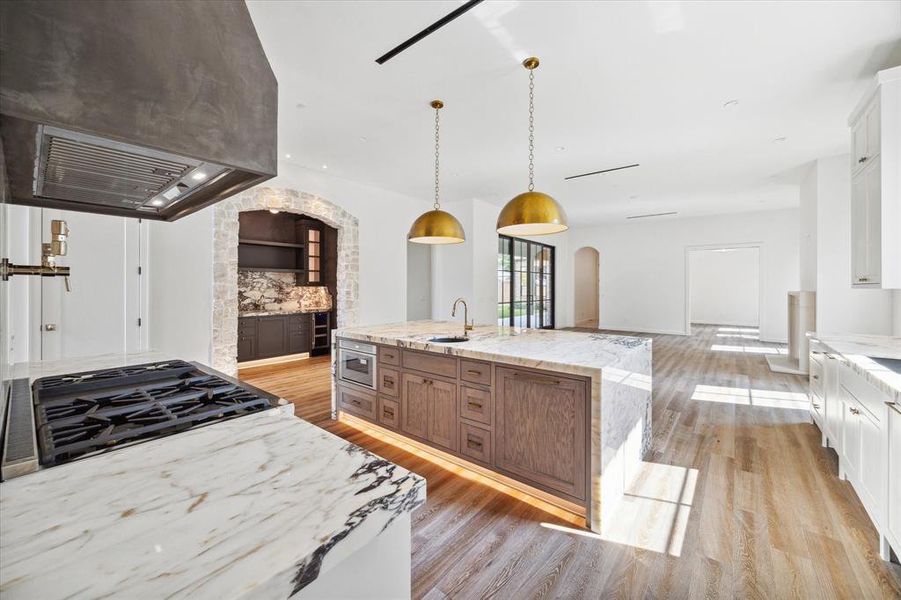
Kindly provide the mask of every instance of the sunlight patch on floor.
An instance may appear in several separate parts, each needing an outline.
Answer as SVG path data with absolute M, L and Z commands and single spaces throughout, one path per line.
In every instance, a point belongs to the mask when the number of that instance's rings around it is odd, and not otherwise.
M 783 348 L 767 346 L 726 345 L 714 344 L 709 348 L 713 351 L 732 352 L 758 354 L 774 354 L 787 355 L 787 348 Z
M 716 331 L 723 332 L 744 333 L 748 333 L 759 334 L 759 328 L 747 327 L 719 327 Z
M 703 385 L 695 385 L 694 393 L 690 396 L 692 400 L 701 401 L 772 408 L 805 409 L 809 407 L 809 399 L 805 393 L 779 390 L 765 390 L 749 388 Z
M 745 339 L 758 340 L 758 334 L 742 333 L 717 333 L 715 337 L 724 338 L 740 338 Z
M 643 462 L 638 474 L 610 518 L 604 523 L 600 534 L 586 530 L 548 523 L 540 523 L 543 527 L 567 533 L 630 546 L 678 557 L 681 553 L 698 478 L 698 470 L 677 466 Z

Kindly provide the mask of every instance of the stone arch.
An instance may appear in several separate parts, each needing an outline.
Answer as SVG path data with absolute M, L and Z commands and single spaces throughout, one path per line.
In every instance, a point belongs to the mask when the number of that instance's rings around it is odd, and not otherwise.
M 233 376 L 237 371 L 238 285 L 237 280 L 239 217 L 241 212 L 276 208 L 281 211 L 306 215 L 317 219 L 336 229 L 338 247 L 336 301 L 338 328 L 356 324 L 359 286 L 359 246 L 358 219 L 336 204 L 313 194 L 286 188 L 255 187 L 214 205 L 212 333 L 212 367 Z

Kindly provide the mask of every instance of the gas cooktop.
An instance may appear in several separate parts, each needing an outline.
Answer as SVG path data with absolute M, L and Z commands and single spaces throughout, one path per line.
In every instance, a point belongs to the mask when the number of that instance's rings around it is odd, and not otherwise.
M 117 368 L 47 377 L 35 381 L 32 387 L 36 430 L 41 466 L 53 466 L 89 455 L 180 432 L 196 427 L 269 409 L 278 405 L 278 398 L 222 374 L 185 361 L 172 360 Z

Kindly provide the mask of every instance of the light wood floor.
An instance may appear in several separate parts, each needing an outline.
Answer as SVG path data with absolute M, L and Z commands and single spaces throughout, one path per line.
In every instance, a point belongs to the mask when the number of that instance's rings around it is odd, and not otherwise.
M 240 378 L 295 402 L 297 414 L 427 478 L 428 500 L 413 516 L 413 596 L 419 598 L 901 598 L 901 567 L 879 560 L 876 534 L 850 485 L 838 479 L 835 452 L 820 447 L 818 431 L 799 407 L 807 385 L 802 377 L 770 373 L 761 352 L 782 347 L 739 336 L 749 333 L 696 325 L 692 337 L 655 335 L 653 349 L 653 447 L 645 477 L 635 488 L 612 534 L 600 536 L 572 528 L 566 522 L 482 484 L 478 484 L 329 418 L 329 364 L 327 356 L 284 366 L 241 371 Z

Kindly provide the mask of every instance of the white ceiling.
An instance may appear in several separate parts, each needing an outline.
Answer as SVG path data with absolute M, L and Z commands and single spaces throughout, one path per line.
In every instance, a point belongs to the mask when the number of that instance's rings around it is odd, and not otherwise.
M 813 159 L 848 151 L 847 117 L 875 71 L 897 63 L 901 37 L 900 1 L 750 2 L 589 2 L 487 1 L 379 67 L 374 59 L 459 6 L 462 2 L 290 2 L 281 0 L 247 2 L 279 84 L 279 154 L 291 163 L 331 174 L 431 201 L 433 193 L 433 113 L 427 102 L 441 97 L 442 199 L 446 202 L 477 197 L 500 205 L 527 185 L 527 72 L 519 63 L 525 56 L 538 55 L 542 64 L 536 72 L 536 189 L 554 195 L 567 208 L 573 226 L 620 220 L 631 214 L 677 211 L 684 216 L 797 206 L 800 168 Z M 564 176 L 639 162 L 639 168 L 569 181 Z M 740 100 L 733 108 L 722 108 L 731 98 Z

